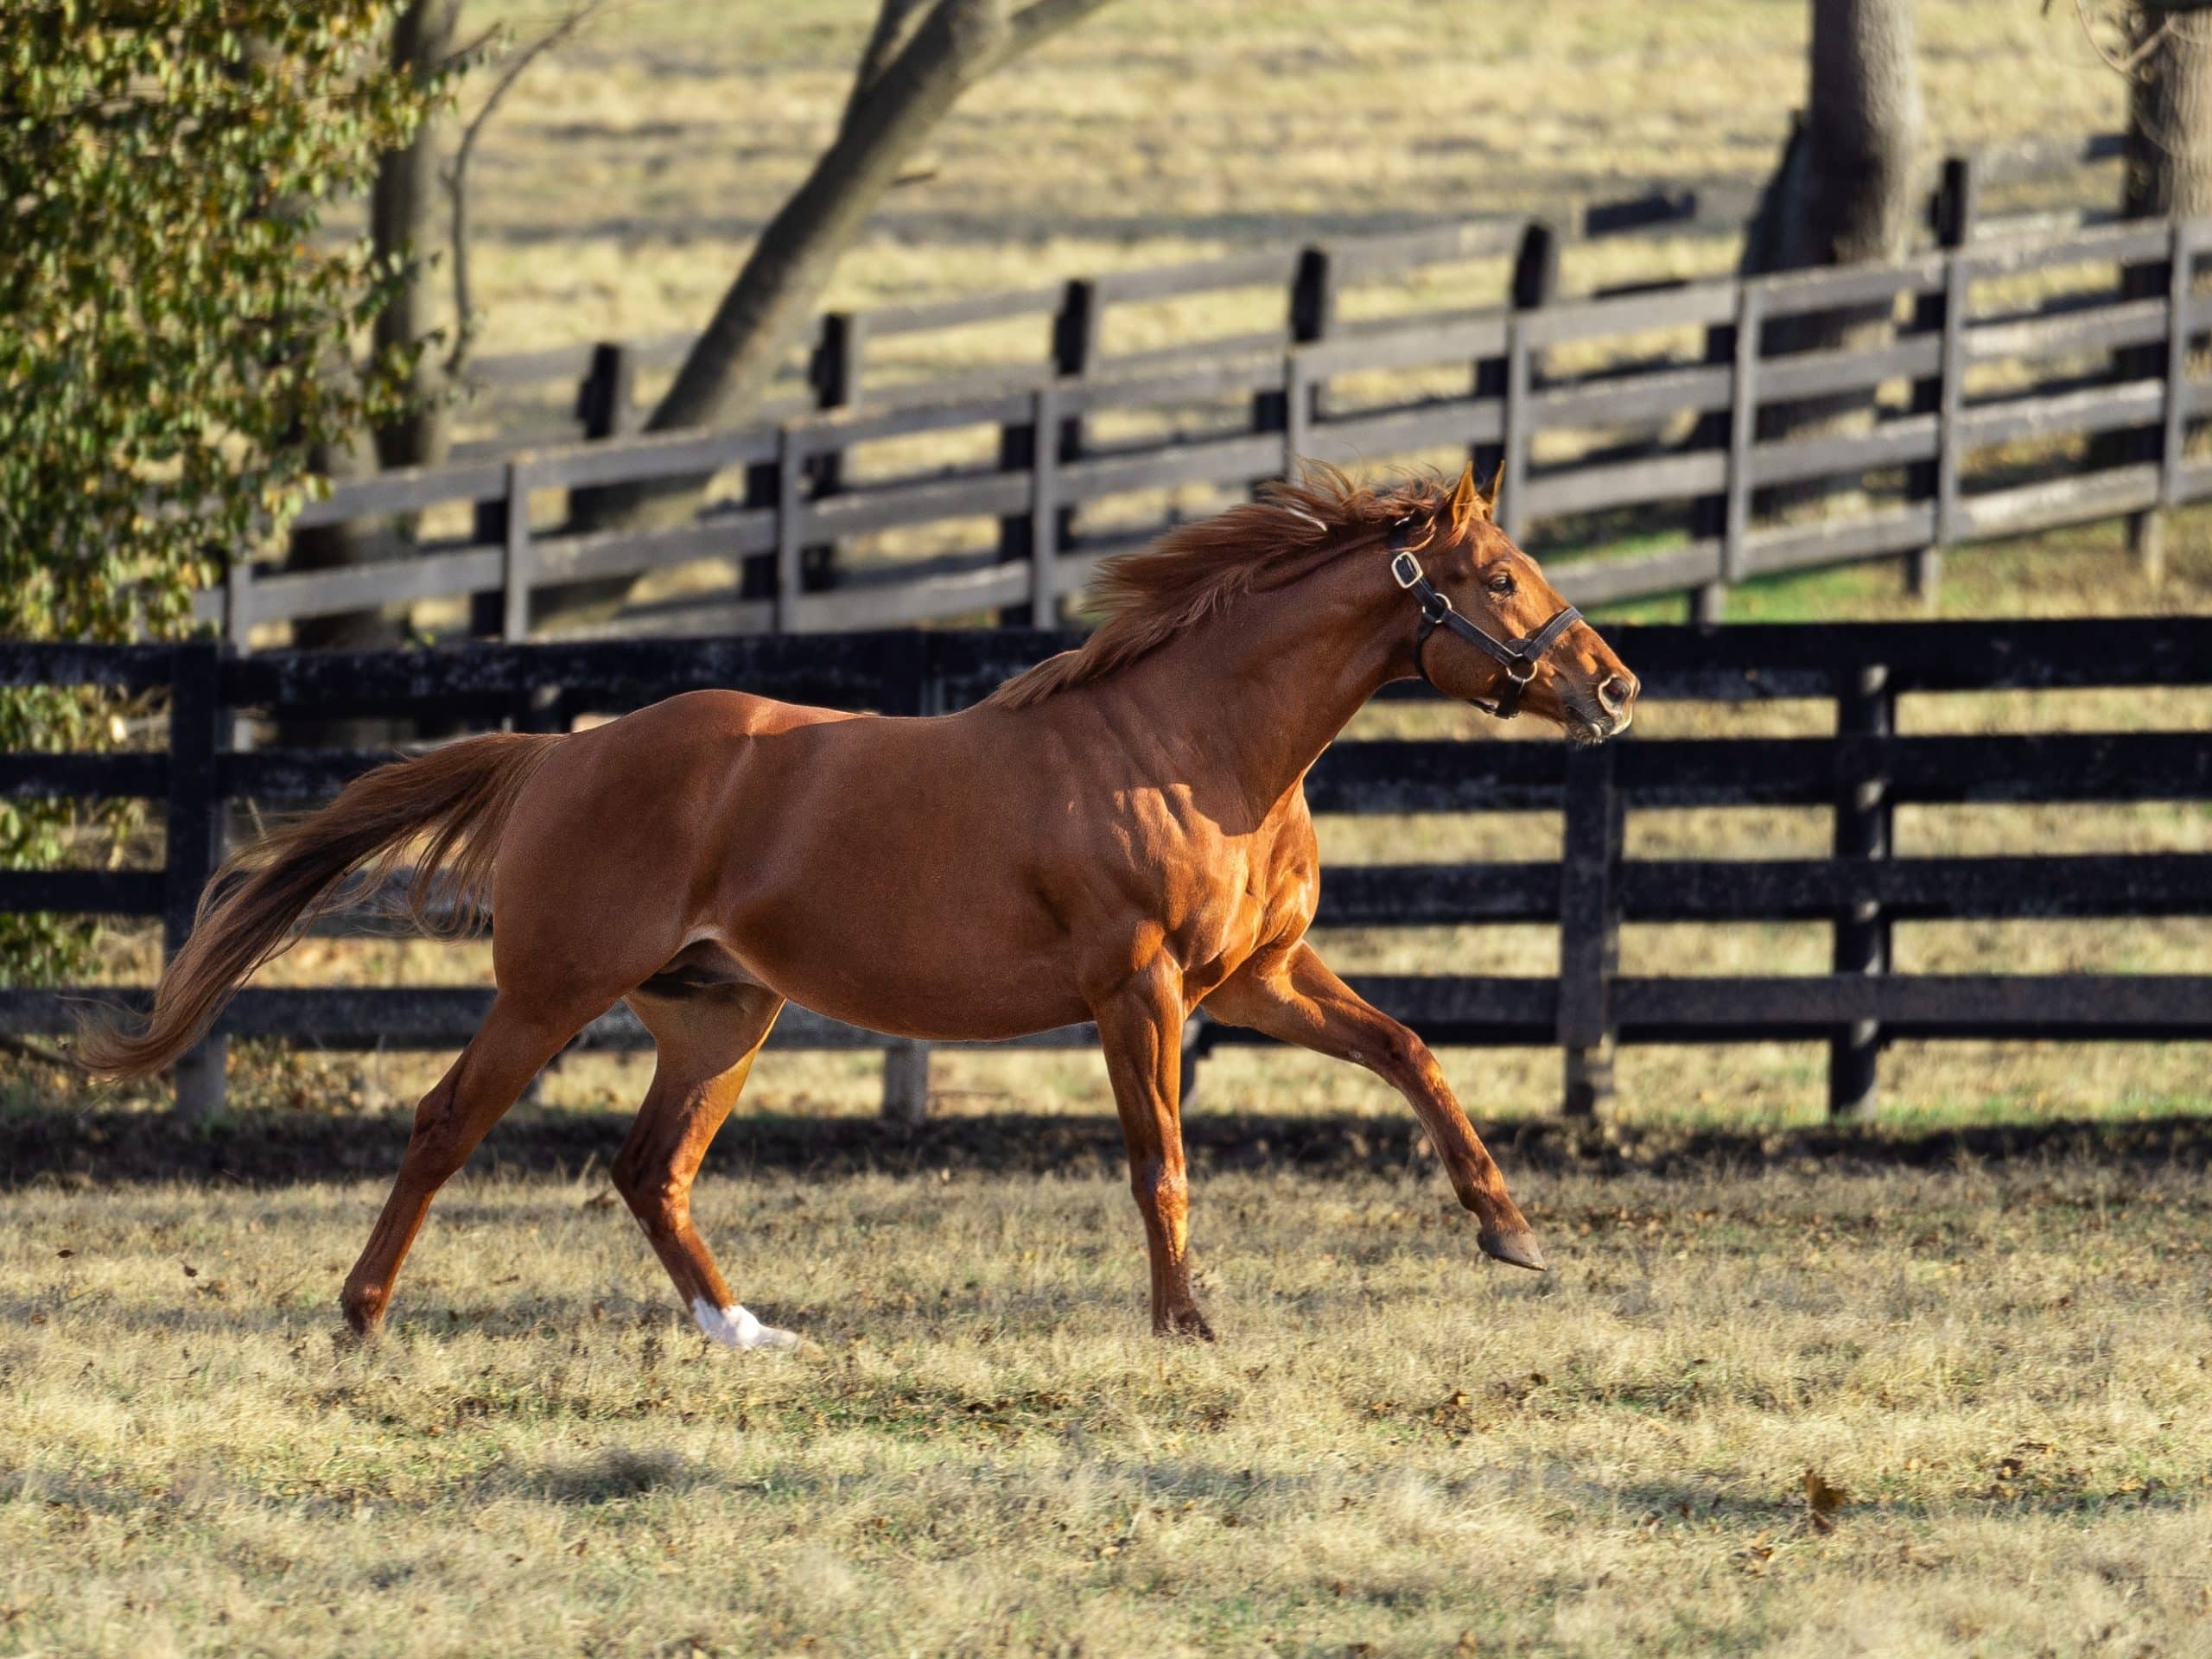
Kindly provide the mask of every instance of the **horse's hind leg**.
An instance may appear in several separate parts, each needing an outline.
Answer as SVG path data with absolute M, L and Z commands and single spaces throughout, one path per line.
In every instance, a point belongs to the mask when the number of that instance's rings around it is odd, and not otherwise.
M 690 1189 L 709 1145 L 738 1099 L 756 1055 L 781 1008 L 784 999 L 760 985 L 725 983 L 636 991 L 628 1000 L 655 1039 L 658 1055 L 655 1077 L 634 1125 L 613 1165 L 613 1178 L 702 1332 L 715 1342 L 737 1349 L 787 1349 L 798 1345 L 794 1335 L 763 1325 L 734 1297 L 691 1219 Z
M 455 1173 L 537 1072 L 600 1009 L 532 1007 L 503 993 L 448 1072 L 421 1102 L 395 1185 L 342 1293 L 346 1323 L 360 1336 L 372 1336 L 381 1324 L 398 1270 L 438 1189 Z

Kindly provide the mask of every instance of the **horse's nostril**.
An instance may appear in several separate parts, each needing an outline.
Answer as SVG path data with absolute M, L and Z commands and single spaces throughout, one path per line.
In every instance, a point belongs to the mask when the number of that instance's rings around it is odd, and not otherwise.
M 1601 704 L 1609 712 L 1617 714 L 1625 709 L 1632 700 L 1635 690 L 1633 683 L 1619 676 L 1610 676 L 1597 687 L 1597 695 Z

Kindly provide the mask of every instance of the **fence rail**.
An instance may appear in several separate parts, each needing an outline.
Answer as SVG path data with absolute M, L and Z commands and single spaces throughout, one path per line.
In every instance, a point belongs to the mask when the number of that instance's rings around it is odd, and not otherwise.
M 244 647 L 255 626 L 392 604 L 470 600 L 479 634 L 523 639 L 548 589 L 684 565 L 721 573 L 718 588 L 629 611 L 598 632 L 666 634 L 838 632 L 971 620 L 1051 623 L 1105 557 L 1158 534 L 1163 504 L 1193 486 L 1231 493 L 1311 458 L 1351 463 L 1454 449 L 1503 469 L 1505 525 L 1544 554 L 1560 588 L 1584 605 L 1694 591 L 1712 620 L 1729 585 L 1776 574 L 1904 555 L 1930 584 L 1945 548 L 2120 514 L 2138 518 L 2212 494 L 2212 458 L 2190 452 L 2212 397 L 2190 354 L 2212 328 L 2212 297 L 2196 291 L 2212 221 L 2132 221 L 2057 238 L 1942 249 L 1901 263 L 1568 301 L 1551 299 L 1555 248 L 1532 232 L 1516 309 L 1416 319 L 1347 335 L 1327 329 L 1276 354 L 1115 376 L 1063 378 L 951 403 L 811 415 L 769 428 L 635 438 L 364 480 L 308 509 L 302 524 L 462 505 L 474 510 L 474 534 L 359 566 L 265 573 L 242 560 L 197 611 Z M 583 534 L 533 522 L 532 504 L 558 492 L 740 472 L 746 493 L 672 529 Z M 890 473 L 879 447 L 925 435 L 995 442 L 995 460 Z M 888 531 L 957 541 L 918 556 L 868 550 Z M 1839 346 L 1807 329 L 1851 316 L 1868 338 Z M 1133 418 L 1154 424 L 1109 444 L 1098 423 Z
M 1339 286 L 1401 276 L 1428 267 L 1511 257 L 1521 248 L 1531 219 L 1508 215 L 1382 234 L 1338 238 L 1319 247 L 1285 244 L 1210 259 L 1115 272 L 995 293 L 830 313 L 817 319 L 804 346 L 804 392 L 771 404 L 775 419 L 813 410 L 940 401 L 1029 384 L 1039 368 L 1060 376 L 1136 372 L 1145 367 L 1249 351 L 1273 352 L 1314 335 Z M 477 389 L 497 395 L 559 388 L 570 415 L 558 438 L 607 438 L 635 430 L 640 419 L 635 387 L 639 376 L 676 367 L 693 346 L 695 334 L 673 333 L 636 340 L 592 342 L 480 358 L 470 370 Z M 1984 192 L 2047 186 L 2122 156 L 2126 135 L 2113 131 L 2060 142 L 2039 141 L 1946 158 L 1927 205 L 1923 228 L 1942 241 L 2050 226 L 2050 216 L 1988 213 Z M 1761 194 L 1755 184 L 1707 184 L 1688 189 L 1659 189 L 1554 210 L 1546 223 L 1569 243 L 1644 233 L 1718 237 L 1743 232 Z M 1109 354 L 1103 348 L 1116 308 L 1260 288 L 1281 290 L 1281 322 L 1264 331 L 1192 336 L 1168 346 Z M 1029 367 L 1001 365 L 894 378 L 877 359 L 882 344 L 995 324 L 1029 326 L 1039 353 Z M 512 435 L 467 445 L 471 456 L 501 455 L 518 446 Z M 1313 280 L 1317 259 L 1332 282 Z
M 1372 928 L 1526 922 L 1557 924 L 1560 967 L 1545 978 L 1441 975 L 1356 978 L 1361 991 L 1440 1045 L 1560 1046 L 1571 1111 L 1601 1104 L 1615 1044 L 1819 1040 L 1830 1044 L 1831 1105 L 1841 1116 L 1869 1109 L 1881 1045 L 1897 1038 L 2166 1039 L 2212 1037 L 2212 976 L 1927 976 L 1891 971 L 1891 925 L 1929 918 L 2212 915 L 2212 855 L 2176 853 L 1934 857 L 1893 856 L 1889 821 L 1900 804 L 2212 799 L 2212 738 L 2199 731 L 2052 732 L 1967 737 L 1897 734 L 1893 713 L 1900 696 L 1991 690 L 2212 684 L 2212 618 L 2044 622 L 1623 628 L 1615 639 L 1653 702 L 1823 699 L 1838 709 L 1833 734 L 1784 738 L 1626 740 L 1593 750 L 1523 742 L 1344 741 L 1327 752 L 1308 780 L 1316 811 L 1354 814 L 1535 810 L 1563 814 L 1563 856 L 1548 863 L 1332 867 L 1325 874 L 1319 925 Z M 223 751 L 238 713 L 281 709 L 288 717 L 422 714 L 482 728 L 512 719 L 553 728 L 708 685 L 899 714 L 961 707 L 1072 637 L 1029 630 L 467 647 L 448 652 L 231 654 L 211 644 L 116 648 L 0 645 L 0 684 L 91 684 L 168 694 L 167 752 L 0 755 L 0 796 L 138 797 L 163 804 L 169 829 L 162 869 L 0 874 L 0 909 L 159 917 L 173 951 L 216 859 L 226 807 L 241 798 L 296 804 L 321 797 L 383 756 L 344 751 Z M 201 1111 L 220 1097 L 224 1039 L 272 1035 L 338 1047 L 445 1046 L 467 1038 L 490 993 L 455 988 L 249 989 L 181 1074 L 180 1097 Z M 1833 971 L 1824 975 L 1666 978 L 1618 972 L 1622 925 L 1825 920 L 1834 925 Z M 1760 807 L 1780 803 L 1830 807 L 1835 849 L 1827 859 L 1646 861 L 1624 855 L 1624 817 L 1655 807 Z M 912 1109 L 913 1050 L 795 1010 L 777 1029 L 785 1046 L 889 1048 Z M 0 988 L 0 1033 L 67 1030 L 84 990 Z M 646 1035 L 619 1011 L 585 1034 L 587 1046 L 639 1049 Z M 1187 1036 L 1189 1061 L 1244 1033 L 1202 1024 Z M 1046 1046 L 1090 1041 L 1079 1027 L 1029 1039 Z

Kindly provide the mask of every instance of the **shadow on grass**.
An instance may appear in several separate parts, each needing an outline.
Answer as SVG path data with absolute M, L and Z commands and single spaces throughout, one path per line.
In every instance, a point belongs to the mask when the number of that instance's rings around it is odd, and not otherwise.
M 2193 1488 L 2153 1485 L 2121 1493 L 2093 1490 L 2079 1477 L 1999 1481 L 1993 1475 L 1980 1487 L 1929 1497 L 1849 1497 L 1830 1514 L 1834 1529 L 1840 1533 L 1854 1524 L 1888 1521 L 1939 1522 L 1967 1512 L 2071 1516 L 2111 1510 L 2182 1510 L 2199 1501 Z M 1809 1505 L 1802 1494 L 1751 1493 L 1696 1478 L 1629 1483 L 1611 1491 L 1624 1514 L 1657 1527 L 1718 1525 L 1770 1532 L 1812 1527 Z
M 1910 1132 L 1821 1128 L 1776 1131 L 1586 1127 L 1531 1119 L 1486 1126 L 1485 1139 L 1508 1169 L 1673 1176 L 1732 1175 L 1808 1160 L 1835 1173 L 1951 1167 L 2025 1158 L 2120 1166 L 2212 1166 L 2212 1118 L 2185 1117 L 2125 1122 L 2062 1121 Z M 406 1141 L 407 1114 L 344 1118 L 244 1113 L 196 1128 L 154 1112 L 15 1112 L 0 1116 L 0 1189 L 50 1183 L 75 1187 L 175 1181 L 263 1186 L 391 1178 Z M 714 1144 L 708 1173 L 777 1173 L 825 1180 L 868 1174 L 918 1175 L 940 1172 L 1123 1178 L 1126 1171 L 1118 1126 L 1109 1116 L 1007 1114 L 938 1119 L 911 1129 L 873 1118 L 746 1117 L 731 1121 Z M 1185 1121 L 1186 1142 L 1194 1169 L 1393 1174 L 1433 1169 L 1410 1122 L 1370 1116 L 1205 1113 Z M 571 1175 L 608 1161 L 628 1130 L 632 1114 L 518 1110 L 499 1126 L 471 1164 L 474 1174 Z

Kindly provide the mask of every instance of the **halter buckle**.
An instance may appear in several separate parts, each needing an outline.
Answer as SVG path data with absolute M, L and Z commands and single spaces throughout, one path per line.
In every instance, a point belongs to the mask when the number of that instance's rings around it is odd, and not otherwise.
M 1412 589 L 1424 578 L 1421 564 L 1410 550 L 1401 550 L 1394 556 L 1389 566 L 1390 573 L 1398 586 L 1402 589 Z
M 1505 670 L 1508 678 L 1516 685 L 1524 686 L 1532 681 L 1537 671 L 1537 662 L 1534 659 L 1524 655 L 1506 664 Z

